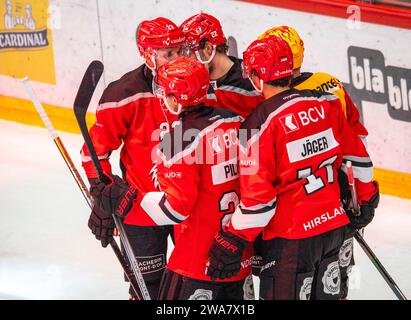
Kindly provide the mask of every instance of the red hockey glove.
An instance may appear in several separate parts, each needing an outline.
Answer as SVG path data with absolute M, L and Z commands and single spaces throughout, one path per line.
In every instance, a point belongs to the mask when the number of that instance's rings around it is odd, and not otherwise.
M 227 279 L 237 275 L 241 268 L 241 261 L 244 249 L 246 248 L 249 242 L 229 232 L 220 232 L 214 237 L 213 244 L 209 252 L 209 261 L 207 267 L 206 274 L 210 276 L 212 280 L 218 279 Z
M 137 196 L 137 192 L 135 188 L 131 186 L 122 179 L 115 175 L 113 176 L 105 174 L 105 180 L 110 183 L 103 182 L 98 179 L 94 179 L 95 181 L 91 182 L 91 187 L 90 192 L 93 197 L 96 206 L 101 209 L 112 214 L 119 216 L 120 218 L 124 218 L 131 209 L 133 205 L 134 200 Z

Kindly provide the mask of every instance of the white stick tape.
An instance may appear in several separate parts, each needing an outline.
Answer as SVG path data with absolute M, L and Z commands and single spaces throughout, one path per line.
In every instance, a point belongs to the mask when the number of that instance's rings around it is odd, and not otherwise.
M 30 81 L 28 77 L 24 77 L 21 81 L 30 99 L 36 108 L 42 120 L 53 139 L 54 139 L 60 136 L 58 134 L 51 122 L 41 103 L 38 99 L 31 85 Z

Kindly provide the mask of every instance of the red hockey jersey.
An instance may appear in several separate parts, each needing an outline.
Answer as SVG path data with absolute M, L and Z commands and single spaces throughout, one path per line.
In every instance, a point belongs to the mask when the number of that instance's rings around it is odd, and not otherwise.
M 121 147 L 120 164 L 125 180 L 142 192 L 154 191 L 155 189 L 151 172 L 153 165 L 152 155 L 155 151 L 160 140 L 160 136 L 176 124 L 177 116 L 171 114 L 152 93 L 152 73 L 144 64 L 138 68 L 126 74 L 118 80 L 111 83 L 104 91 L 96 111 L 96 123 L 90 128 L 90 135 L 103 168 L 106 172 L 111 172 L 109 157 L 112 151 Z M 81 151 L 83 164 L 87 177 L 92 178 L 97 177 L 86 146 L 84 145 Z M 125 218 L 125 223 L 130 224 L 133 217 L 131 213 Z
M 336 96 L 307 90 L 301 91 L 290 89 L 268 99 L 256 109 L 241 127 L 245 132 L 240 131 L 241 150 L 240 155 L 240 179 L 241 201 L 232 218 L 229 230 L 251 242 L 264 228 L 263 239 L 271 239 L 277 237 L 296 239 L 311 237 L 347 224 L 349 220 L 341 206 L 339 185 L 337 178 L 337 169 L 341 167 L 341 163 L 348 160 L 352 162 L 360 201 L 368 200 L 377 190 L 372 182 L 373 167 L 364 145 L 345 119 L 341 104 Z
M 218 109 L 202 106 L 196 106 L 181 114 L 181 124 L 176 126 L 170 133 L 165 135 L 159 150 L 159 162 L 156 169 L 156 174 L 161 191 L 139 194 L 137 201 L 139 205 L 133 206 L 132 211 L 136 224 L 143 225 L 175 225 L 175 247 L 168 262 L 167 268 L 179 274 L 196 279 L 210 281 L 210 277 L 204 274 L 209 251 L 215 235 L 233 212 L 239 202 L 239 188 L 237 159 L 237 136 L 240 122 L 244 119 L 227 109 Z M 243 254 L 242 267 L 238 275 L 225 281 L 235 281 L 243 279 L 251 273 L 252 251 L 252 245 Z
M 234 57 L 228 57 L 233 61 L 233 65 L 225 75 L 219 79 L 210 81 L 210 84 L 214 91 L 217 100 L 210 100 L 211 106 L 218 108 L 227 108 L 237 113 L 243 117 L 247 117 L 256 107 L 258 105 L 264 101 L 264 99 L 254 88 L 249 80 L 242 77 L 242 68 L 241 66 L 242 60 Z

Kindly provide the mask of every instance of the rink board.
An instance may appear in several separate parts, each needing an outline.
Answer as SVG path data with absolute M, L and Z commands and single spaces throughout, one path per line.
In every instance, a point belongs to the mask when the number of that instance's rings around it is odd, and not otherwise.
M 119 2 L 85 0 L 80 6 L 77 1 L 55 1 L 48 21 L 52 31 L 53 57 L 47 63 L 54 64 L 56 84 L 36 81 L 33 85 L 41 101 L 46 104 L 46 108 L 57 129 L 70 132 L 78 132 L 71 109 L 77 89 L 84 71 L 91 60 L 96 59 L 102 60 L 105 65 L 105 73 L 97 88 L 90 108 L 94 111 L 104 86 L 142 63 L 138 56 L 134 38 L 136 25 L 144 19 L 165 16 L 179 23 L 200 10 L 211 13 L 220 19 L 227 37 L 232 36 L 236 39 L 239 57 L 249 43 L 266 29 L 274 25 L 291 25 L 298 30 L 305 43 L 305 57 L 303 71 L 323 71 L 337 76 L 344 84 L 359 108 L 363 121 L 369 132 L 368 144 L 376 169 L 376 176 L 381 182 L 382 191 L 389 194 L 411 198 L 410 176 L 411 169 L 411 52 L 408 47 L 411 42 L 411 30 L 405 25 L 387 25 L 365 22 L 361 18 L 361 11 L 366 22 L 366 11 L 346 10 L 346 18 L 341 10 L 339 16 L 329 16 L 277 7 L 248 2 L 257 2 L 276 5 L 277 1 L 227 1 L 213 0 L 205 1 L 183 0 L 171 6 L 169 1 L 142 1 L 126 0 Z M 40 126 L 39 120 L 17 78 L 0 74 L 0 118 Z M 93 115 L 90 115 L 89 123 L 93 123 Z M 0 48 L 0 62 L 3 53 Z M 289 5 L 296 1 L 288 1 Z

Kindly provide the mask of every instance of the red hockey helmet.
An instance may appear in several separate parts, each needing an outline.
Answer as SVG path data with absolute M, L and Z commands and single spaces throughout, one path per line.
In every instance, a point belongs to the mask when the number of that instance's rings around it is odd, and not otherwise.
M 266 82 L 290 76 L 293 74 L 293 56 L 289 45 L 282 39 L 275 37 L 271 37 L 265 39 L 253 41 L 243 54 L 243 69 L 245 72 L 245 76 L 251 77 L 254 71 L 264 82 Z
M 180 27 L 189 45 L 192 50 L 198 50 L 201 39 L 206 39 L 214 45 L 218 46 L 228 41 L 225 37 L 220 23 L 218 19 L 206 13 L 201 13 L 193 16 L 189 18 L 182 23 Z
M 176 24 L 166 18 L 160 17 L 153 20 L 146 20 L 141 22 L 137 30 L 137 34 L 136 36 L 138 49 L 142 57 L 145 51 L 149 49 L 149 48 L 154 49 L 176 47 L 183 45 L 186 42 L 183 34 Z
M 164 98 L 171 94 L 176 97 L 181 107 L 195 106 L 205 100 L 209 84 L 209 73 L 203 64 L 196 60 L 185 57 L 179 57 L 160 67 L 156 76 L 154 87 L 154 93 L 159 98 Z
M 224 35 L 221 25 L 218 19 L 208 14 L 204 13 L 200 13 L 189 18 L 182 23 L 180 27 L 186 39 L 186 41 L 190 49 L 194 51 L 197 58 L 200 62 L 204 63 L 208 63 L 212 60 L 214 56 L 216 51 L 216 47 L 222 44 L 228 42 Z M 198 52 L 200 48 L 200 43 L 203 39 L 207 39 L 213 46 L 213 53 L 207 61 L 203 61 Z

